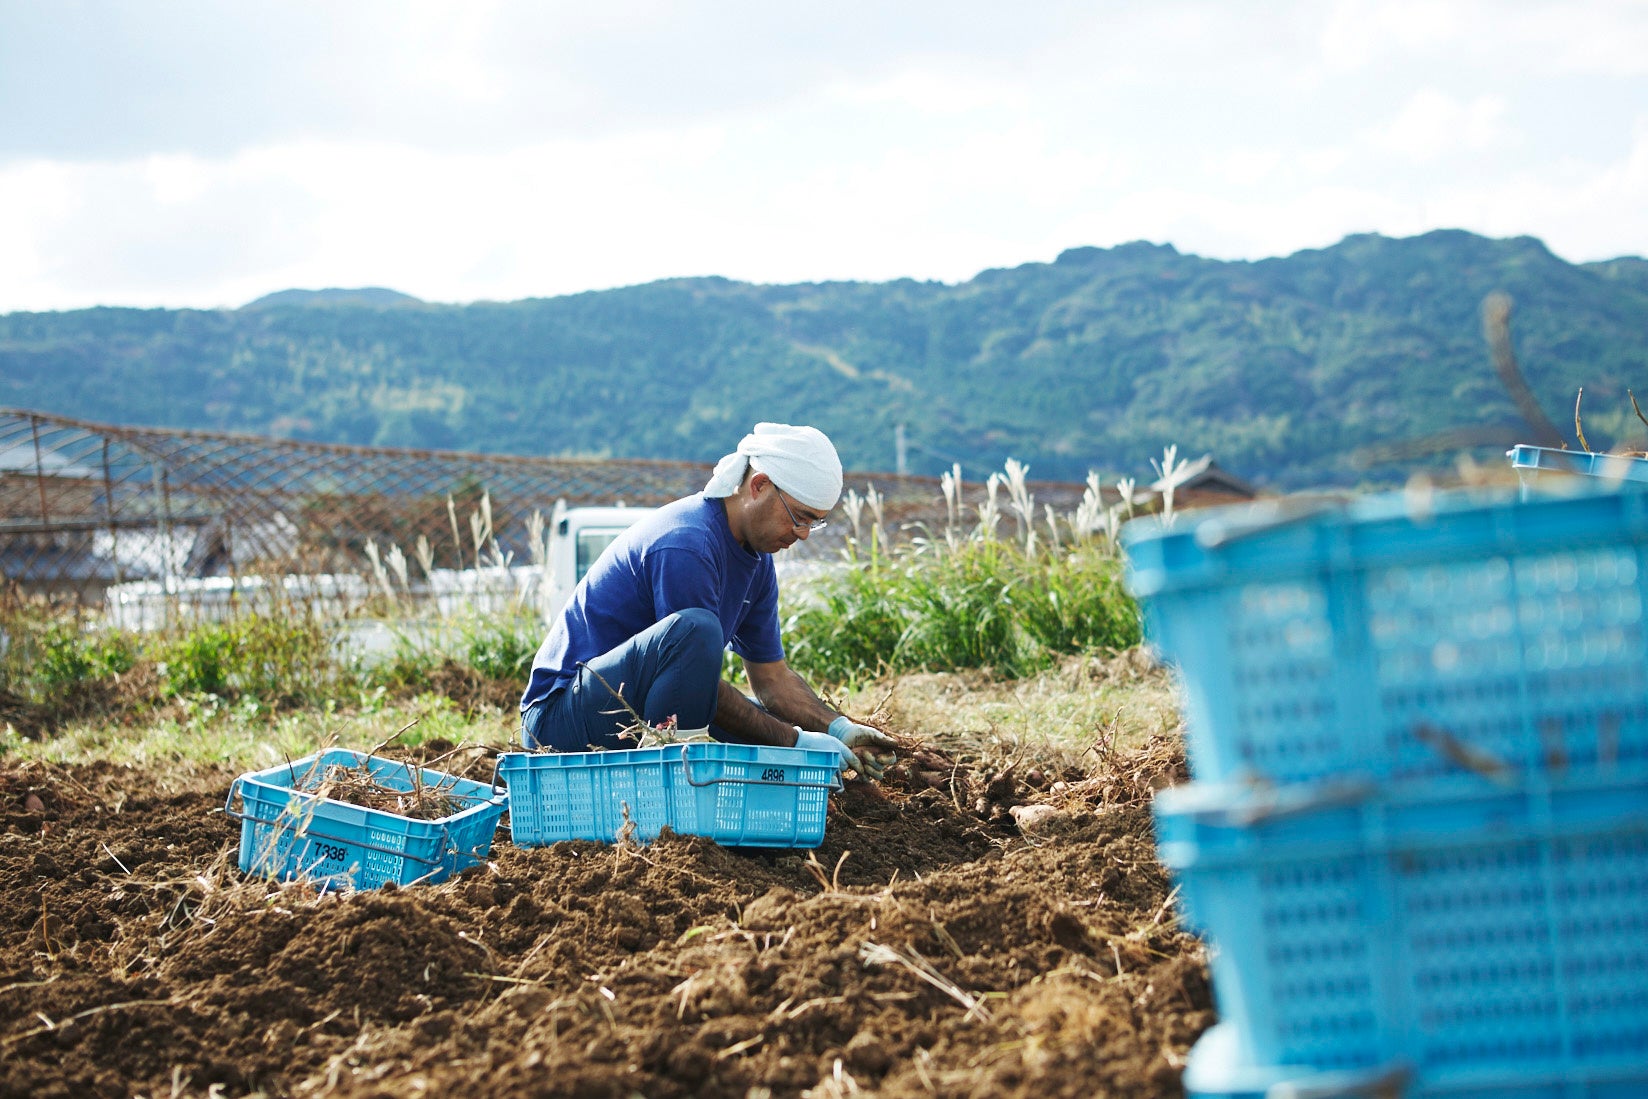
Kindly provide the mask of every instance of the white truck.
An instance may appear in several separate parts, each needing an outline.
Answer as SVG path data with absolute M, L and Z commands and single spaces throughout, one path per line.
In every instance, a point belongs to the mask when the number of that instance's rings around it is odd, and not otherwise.
M 540 588 L 540 607 L 546 623 L 550 622 L 570 597 L 574 588 L 601 554 L 625 529 L 653 512 L 653 508 L 624 506 L 588 507 L 568 507 L 560 500 L 551 513 L 548 535 L 547 571 Z

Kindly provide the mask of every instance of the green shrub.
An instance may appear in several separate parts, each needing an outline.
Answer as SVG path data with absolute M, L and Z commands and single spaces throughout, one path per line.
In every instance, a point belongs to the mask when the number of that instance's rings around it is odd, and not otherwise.
M 783 633 L 788 662 L 797 670 L 823 681 L 841 684 L 872 676 L 882 670 L 897 649 L 908 621 L 896 592 L 894 579 L 887 571 L 856 567 L 822 582 L 802 608 L 786 616 Z
M 230 693 L 229 682 L 236 644 L 234 627 L 229 623 L 203 623 L 173 639 L 160 642 L 154 650 L 168 695 L 191 694 L 208 694 L 226 696 Z
M 43 693 L 49 694 L 95 680 L 109 679 L 131 670 L 136 660 L 136 648 L 126 636 L 116 633 L 86 633 L 67 623 L 54 623 L 38 640 L 38 652 L 33 664 L 32 678 Z
M 1141 643 L 1141 622 L 1138 606 L 1123 586 L 1121 562 L 1116 558 L 1089 549 L 1052 556 L 1034 577 L 1034 584 L 1027 585 L 1020 598 L 1025 627 L 1049 651 L 1062 654 L 1097 649 L 1122 650 Z
M 432 647 L 418 643 L 403 633 L 397 638 L 393 651 L 389 656 L 370 665 L 366 671 L 366 680 L 373 685 L 398 692 L 410 689 L 422 689 L 426 687 L 432 675 L 445 658 Z
M 396 691 L 425 688 L 448 662 L 470 669 L 486 680 L 526 682 L 532 659 L 542 639 L 542 624 L 531 615 L 486 616 L 475 614 L 428 623 L 407 623 L 396 629 L 397 639 L 392 653 L 366 670 L 369 683 Z
M 79 622 L 42 607 L 10 607 L 0 623 L 0 689 L 55 710 L 65 707 L 72 711 L 106 693 L 102 688 L 133 668 L 138 656 L 137 646 L 125 635 L 110 631 L 84 629 Z
M 267 702 L 301 703 L 318 701 L 344 677 L 322 624 L 307 616 L 283 615 L 246 615 L 219 622 L 203 622 L 156 644 L 154 654 L 160 665 L 167 695 L 208 694 L 229 697 L 247 696 Z
M 542 628 L 535 618 L 513 617 L 492 619 L 478 617 L 464 621 L 460 626 L 464 657 L 470 667 L 490 679 L 526 679 L 534 656 L 542 640 Z
M 786 643 L 791 663 L 806 674 L 829 683 L 851 684 L 884 672 L 988 668 L 1003 676 L 1019 677 L 1049 666 L 1059 655 L 1095 649 L 1122 649 L 1140 641 L 1138 609 L 1122 588 L 1120 560 L 1101 547 L 1091 545 L 1027 552 L 1016 545 L 992 539 L 965 541 L 951 548 L 937 542 L 889 556 L 851 562 L 844 573 L 826 579 L 786 621 Z

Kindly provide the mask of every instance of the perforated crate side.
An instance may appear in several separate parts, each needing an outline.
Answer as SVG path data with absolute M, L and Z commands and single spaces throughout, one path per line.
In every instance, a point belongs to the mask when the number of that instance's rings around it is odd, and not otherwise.
M 426 785 L 440 784 L 465 807 L 441 820 L 425 821 L 320 797 L 300 791 L 312 770 L 332 765 L 369 766 L 378 782 L 403 790 L 413 789 L 411 770 L 405 765 L 335 748 L 295 762 L 241 776 L 231 787 L 227 807 L 232 813 L 237 796 L 241 803 L 242 829 L 239 862 L 241 870 L 290 880 L 304 879 L 339 887 L 374 888 L 389 882 L 403 885 L 421 881 L 436 882 L 485 856 L 506 801 L 488 785 L 426 769 L 419 776 Z M 451 838 L 456 832 L 468 836 L 463 850 L 458 849 Z
M 696 742 L 662 747 L 591 753 L 507 753 L 499 760 L 499 774 L 510 790 L 512 840 L 520 846 L 542 845 L 571 838 L 611 842 L 619 837 L 627 807 L 635 841 L 650 842 L 667 826 L 677 833 L 703 835 L 730 846 L 815 846 L 822 840 L 829 790 L 838 787 L 834 759 L 829 753 L 728 744 Z
M 509 790 L 511 841 L 518 846 L 533 846 L 573 838 L 571 820 L 576 817 L 593 821 L 594 775 L 588 768 L 572 769 L 555 764 L 555 756 L 534 757 L 516 753 L 506 753 L 498 761 L 498 776 Z
M 1158 796 L 1157 820 L 1162 859 L 1178 877 L 1187 914 L 1211 939 L 1215 992 L 1236 1060 L 1250 1066 L 1304 1065 L 1320 1071 L 1362 1070 L 1400 1062 L 1411 1063 L 1426 1086 L 1452 1086 L 1473 1080 L 1608 1079 L 1648 1063 L 1648 775 L 1627 783 L 1512 791 L 1446 800 L 1382 797 L 1268 818 L 1252 791 L 1196 785 Z
M 497 813 L 484 813 L 471 816 L 462 815 L 455 819 L 449 828 L 449 836 L 453 848 L 445 854 L 453 871 L 485 859 L 489 855 L 496 831 L 502 815 L 501 811 Z
M 617 839 L 626 825 L 633 825 L 632 838 L 639 842 L 651 842 L 672 820 L 671 769 L 680 767 L 678 761 L 669 759 L 664 749 L 658 749 L 656 755 L 597 765 L 606 783 L 605 806 L 609 840 Z
M 1277 782 L 1313 781 L 1347 771 L 1400 782 L 1544 775 L 1553 780 L 1626 769 L 1648 759 L 1648 584 L 1643 584 L 1648 538 L 1648 493 L 1535 501 L 1452 499 L 1429 515 L 1407 515 L 1391 497 L 1220 536 L 1220 518 L 1206 518 L 1189 531 L 1129 531 L 1130 582 L 1141 595 L 1149 638 L 1175 663 L 1184 685 L 1191 774 L 1215 782 L 1256 775 Z
M 1233 1025 L 1226 1022 L 1214 1025 L 1199 1038 L 1188 1056 L 1183 1081 L 1187 1099 L 1275 1099 L 1279 1096 L 1360 1099 L 1376 1097 L 1411 1099 L 1639 1099 L 1648 1093 L 1648 1065 L 1595 1068 L 1578 1075 L 1523 1073 L 1511 1078 L 1489 1072 L 1472 1084 L 1458 1076 L 1437 1086 L 1415 1078 L 1410 1064 L 1401 1061 L 1358 1070 L 1322 1070 L 1310 1065 L 1254 1065 L 1244 1061 Z
M 572 753 L 506 753 L 500 757 L 497 772 L 510 791 L 512 841 L 521 846 L 539 846 L 572 839 L 614 842 L 624 828 L 626 807 L 638 841 L 651 840 L 670 821 L 669 768 L 673 765 L 663 749 L 649 748 L 612 752 Z
M 706 752 L 688 755 L 685 773 L 688 783 L 693 787 L 699 828 L 722 844 L 738 846 L 816 847 L 823 839 L 830 791 L 838 786 L 834 762 L 827 753 L 742 746 L 706 747 Z

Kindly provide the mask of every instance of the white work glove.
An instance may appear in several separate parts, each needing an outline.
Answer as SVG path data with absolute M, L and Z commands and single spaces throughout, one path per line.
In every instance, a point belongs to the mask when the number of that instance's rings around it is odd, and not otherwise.
M 835 753 L 837 770 L 860 770 L 860 763 L 849 748 L 841 741 L 825 733 L 809 732 L 796 727 L 797 736 L 795 748 Z
M 859 764 L 854 768 L 871 779 L 880 779 L 888 762 L 882 755 L 892 759 L 897 743 L 876 729 L 852 721 L 843 715 L 832 721 L 828 730 L 830 735 L 844 744 L 854 755 Z

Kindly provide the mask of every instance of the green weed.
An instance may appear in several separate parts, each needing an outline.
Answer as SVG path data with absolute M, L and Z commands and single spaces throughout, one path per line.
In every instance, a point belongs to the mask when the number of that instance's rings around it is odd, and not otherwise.
M 1123 505 L 1103 507 L 1097 477 L 1090 477 L 1085 497 L 1075 514 L 1062 519 L 1049 509 L 1045 528 L 1036 526 L 1035 501 L 1026 488 L 1025 466 L 1009 461 L 1006 475 L 992 475 L 976 527 L 962 529 L 959 473 L 943 479 L 949 521 L 941 534 L 884 550 L 879 498 L 873 492 L 862 501 L 850 492 L 844 506 L 853 531 L 844 568 L 799 598 L 785 620 L 790 663 L 809 676 L 838 685 L 853 685 L 886 673 L 984 668 L 1013 679 L 1048 668 L 1062 655 L 1126 648 L 1139 643 L 1141 632 L 1138 608 L 1123 588 L 1115 541 Z M 1011 539 L 1000 535 L 998 493 L 1004 488 L 1017 526 Z M 867 539 L 861 542 L 865 506 L 871 513 Z M 1120 492 L 1124 502 L 1132 495 L 1129 483 Z
M 0 622 L 0 695 L 8 699 L 8 719 L 31 730 L 48 727 L 66 718 L 107 709 L 117 696 L 120 678 L 135 667 L 140 657 L 139 646 L 131 636 L 114 631 L 87 628 L 79 618 L 63 616 L 44 607 L 12 607 Z
M 841 575 L 823 581 L 823 591 L 786 619 L 791 663 L 806 674 L 834 684 L 856 683 L 884 673 L 988 668 L 1005 677 L 1020 677 L 1048 667 L 1061 655 L 1097 650 L 1119 650 L 1138 643 L 1140 630 L 1137 608 L 1121 587 L 1119 560 L 1094 548 L 1026 554 L 1018 545 L 992 541 L 963 544 L 952 550 L 929 545 L 927 553 L 909 553 L 875 564 L 852 564 Z
M 411 622 L 394 629 L 396 642 L 389 656 L 364 670 L 364 679 L 371 685 L 401 692 L 425 688 L 440 669 L 449 663 L 468 668 L 487 680 L 518 681 L 523 688 L 544 629 L 538 618 L 527 614 L 492 616 L 473 614 L 430 622 Z
M 294 614 L 243 615 L 222 621 L 201 622 L 176 635 L 155 641 L 153 655 L 161 670 L 165 696 L 202 695 L 236 698 L 248 697 L 272 704 L 305 704 L 321 700 L 347 680 L 347 668 L 336 658 L 324 626 L 313 617 Z
M 65 621 L 50 626 L 38 640 L 38 653 L 32 668 L 31 678 L 43 694 L 50 695 L 92 680 L 109 679 L 131 670 L 137 659 L 137 650 L 130 638 L 122 634 L 109 632 L 88 633 Z
M 524 685 L 534 656 L 541 642 L 543 629 L 535 617 L 484 618 L 477 616 L 460 622 L 460 635 L 463 642 L 463 655 L 468 665 L 489 679 L 520 679 Z

